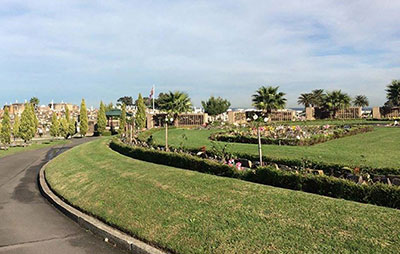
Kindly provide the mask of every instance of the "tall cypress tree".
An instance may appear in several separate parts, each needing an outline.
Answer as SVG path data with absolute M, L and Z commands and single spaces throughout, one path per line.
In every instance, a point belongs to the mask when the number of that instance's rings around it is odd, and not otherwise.
M 140 130 L 146 127 L 146 107 L 143 100 L 142 96 L 139 92 L 139 94 L 137 102 L 137 111 L 135 117 L 135 122 L 136 128 Z
M 106 116 L 106 112 L 105 106 L 101 100 L 100 104 L 100 108 L 98 112 L 97 121 L 97 130 L 101 136 L 106 129 L 107 121 Z
M 30 103 L 29 102 L 29 107 L 31 112 L 30 113 L 33 120 L 32 134 L 33 138 L 37 132 L 39 126 L 39 122 L 37 117 L 36 114 L 34 104 Z
M 122 110 L 120 120 L 119 132 L 122 136 L 124 132 L 125 134 L 126 118 L 126 107 L 125 102 L 122 106 Z
M 18 115 L 15 115 L 14 120 L 13 128 L 12 132 L 14 140 L 14 141 L 18 138 L 20 137 L 20 120 Z
M 65 138 L 66 140 L 70 136 L 69 131 L 69 124 L 67 119 L 66 118 L 62 118 L 59 123 L 60 123 L 59 126 L 59 134 L 60 136 Z
M 56 113 L 53 113 L 51 123 L 50 131 L 50 135 L 53 137 L 58 137 L 59 135 L 59 121 L 58 121 Z
M 8 107 L 6 107 L 4 113 L 1 126 L 0 137 L 0 141 L 7 147 L 11 142 L 11 121 L 10 119 Z
M 20 134 L 21 138 L 26 142 L 24 143 L 31 141 L 34 136 L 35 132 L 36 133 L 35 128 L 36 124 L 35 123 L 34 116 L 31 104 L 27 103 L 21 116 L 20 128 Z
M 88 131 L 88 119 L 87 110 L 86 106 L 85 101 L 86 100 L 82 99 L 80 110 L 80 134 L 83 136 L 85 136 Z
M 68 124 L 68 128 L 67 130 L 69 135 L 72 136 L 74 135 L 76 131 L 75 130 L 75 122 L 74 118 L 70 116 L 70 112 L 68 107 L 66 107 L 65 117 Z

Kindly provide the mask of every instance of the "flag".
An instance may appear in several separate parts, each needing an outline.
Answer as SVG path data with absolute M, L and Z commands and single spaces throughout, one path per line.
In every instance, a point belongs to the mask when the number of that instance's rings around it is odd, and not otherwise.
M 149 98 L 152 99 L 154 94 L 154 86 L 153 86 L 150 92 Z

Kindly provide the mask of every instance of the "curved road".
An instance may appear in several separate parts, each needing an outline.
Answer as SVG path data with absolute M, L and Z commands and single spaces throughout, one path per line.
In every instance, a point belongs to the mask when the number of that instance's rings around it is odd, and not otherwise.
M 9 156 L 0 159 L 0 253 L 30 254 L 37 253 L 43 254 L 48 253 L 72 254 L 79 253 L 96 253 L 103 254 L 126 253 L 115 248 L 83 229 L 77 224 L 65 216 L 55 208 L 41 196 L 37 184 L 37 178 L 39 170 L 46 162 L 60 153 L 72 147 L 87 141 L 89 139 L 74 139 L 72 143 L 62 146 L 51 148 L 46 148 L 34 151 L 30 151 Z

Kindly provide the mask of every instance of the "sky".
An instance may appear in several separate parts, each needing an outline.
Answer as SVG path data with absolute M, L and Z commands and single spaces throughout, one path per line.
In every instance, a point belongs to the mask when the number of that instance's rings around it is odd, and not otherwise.
M 157 93 L 177 90 L 187 92 L 197 107 L 211 95 L 226 98 L 231 101 L 232 107 L 250 107 L 252 94 L 261 86 L 279 86 L 281 91 L 286 93 L 288 107 L 296 107 L 298 95 L 319 88 L 330 90 L 340 89 L 352 96 L 363 94 L 369 98 L 371 106 L 381 106 L 386 100 L 385 87 L 394 79 L 400 79 L 400 1 L 394 0 L 359 1 L 335 0 L 279 1 L 225 0 L 197 1 L 182 0 L 129 1 L 107 0 L 103 1 L 49 0 L 0 0 L 0 105 L 38 96 L 43 104 L 52 100 L 79 104 L 83 97 L 89 106 L 97 106 L 100 100 L 108 103 L 126 95 L 136 97 L 139 92 L 147 97 L 154 83 Z

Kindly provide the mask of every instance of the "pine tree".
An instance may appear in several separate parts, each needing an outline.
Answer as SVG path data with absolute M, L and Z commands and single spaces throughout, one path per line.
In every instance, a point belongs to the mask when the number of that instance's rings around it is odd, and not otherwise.
M 119 132 L 121 136 L 122 135 L 125 133 L 126 119 L 126 106 L 124 103 L 122 106 L 122 110 L 120 120 Z
M 97 130 L 100 135 L 106 130 L 107 121 L 106 117 L 105 106 L 101 100 L 100 105 L 100 107 L 97 118 Z
M 87 111 L 84 98 L 82 100 L 80 110 L 80 134 L 83 136 L 85 136 L 88 130 L 88 118 Z
M 137 102 L 137 111 L 135 117 L 135 122 L 136 128 L 138 128 L 140 130 L 146 127 L 146 111 L 145 113 L 146 108 L 141 94 L 139 93 L 138 99 Z
M 1 126 L 0 137 L 0 141 L 7 147 L 11 142 L 11 124 L 8 107 L 6 107 L 4 112 Z
M 53 113 L 51 123 L 50 131 L 50 135 L 53 137 L 58 137 L 59 135 L 59 128 L 60 128 L 56 113 Z
M 13 128 L 12 132 L 14 140 L 14 141 L 18 138 L 20 137 L 20 120 L 18 115 L 15 115 L 14 120 Z
M 36 118 L 37 117 L 33 114 L 32 105 L 28 103 L 28 104 L 25 105 L 25 108 L 21 116 L 20 128 L 20 135 L 22 139 L 23 139 L 25 143 L 31 141 L 34 136 L 36 132 L 36 128 L 35 127 L 36 125 L 34 117 Z

